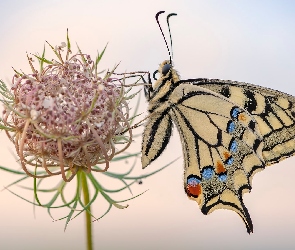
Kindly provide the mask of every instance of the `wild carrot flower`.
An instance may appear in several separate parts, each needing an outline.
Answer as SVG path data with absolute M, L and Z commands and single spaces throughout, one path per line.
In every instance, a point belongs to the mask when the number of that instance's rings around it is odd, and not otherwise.
M 103 78 L 97 70 L 98 64 L 105 50 L 93 61 L 89 55 L 83 54 L 78 46 L 78 53 L 72 55 L 70 42 L 67 36 L 67 42 L 55 47 L 49 45 L 57 57 L 56 61 L 45 59 L 45 48 L 42 56 L 32 55 L 40 62 L 40 71 L 36 70 L 33 64 L 33 58 L 27 55 L 32 72 L 28 74 L 16 71 L 12 81 L 12 86 L 10 91 L 2 81 L 0 87 L 3 98 L 4 110 L 0 128 L 5 129 L 7 135 L 14 145 L 22 167 L 27 175 L 37 178 L 44 178 L 49 176 L 61 174 L 64 181 L 71 181 L 80 168 L 86 172 L 95 171 L 106 171 L 109 167 L 110 160 L 117 154 L 125 150 L 130 145 L 132 138 L 132 133 L 129 122 L 130 118 L 126 92 L 119 80 L 115 81 L 111 77 L 111 73 L 107 73 Z M 104 169 L 93 167 L 97 164 L 104 164 Z M 116 144 L 124 144 L 120 150 L 116 149 Z M 43 173 L 37 173 L 41 169 Z
M 15 71 L 11 89 L 0 79 L 0 92 L 4 106 L 3 116 L 0 120 L 0 129 L 4 130 L 14 145 L 24 172 L 0 166 L 0 170 L 15 174 L 22 177 L 5 187 L 8 191 L 29 202 L 35 206 L 45 207 L 52 218 L 51 209 L 68 209 L 68 214 L 58 220 L 66 219 L 65 229 L 72 219 L 85 212 L 87 241 L 87 249 L 92 249 L 92 224 L 91 219 L 99 219 L 108 214 L 112 207 L 122 209 L 129 206 L 120 204 L 144 194 L 142 193 L 127 199 L 117 200 L 110 196 L 125 190 L 131 193 L 131 186 L 167 167 L 169 164 L 151 173 L 138 176 L 132 175 L 136 160 L 140 152 L 117 155 L 129 147 L 132 140 L 132 131 L 130 124 L 134 117 L 130 117 L 128 102 L 136 94 L 128 94 L 130 89 L 118 79 L 112 77 L 113 71 L 101 76 L 102 72 L 98 72 L 98 64 L 102 57 L 105 50 L 93 61 L 89 55 L 82 53 L 78 46 L 78 53 L 72 55 L 70 41 L 67 35 L 67 42 L 55 47 L 49 45 L 56 56 L 56 60 L 45 60 L 45 48 L 42 55 L 32 55 L 39 61 L 40 69 L 36 70 L 32 56 L 28 56 L 28 60 L 33 73 L 27 73 Z M 8 188 L 29 178 L 34 176 L 33 187 L 21 186 L 26 189 L 34 191 L 34 201 L 29 200 L 15 193 Z M 97 218 L 92 214 L 92 206 L 100 194 L 108 205 L 101 216 Z M 120 187 L 106 187 L 101 184 L 103 177 L 119 181 Z M 47 183 L 46 188 L 41 187 L 41 183 L 45 182 L 45 177 L 62 174 L 62 179 L 56 184 L 51 178 Z M 107 171 L 111 161 L 120 161 L 120 173 Z M 123 162 L 134 157 L 134 163 L 126 171 L 122 169 Z M 40 196 L 44 193 L 54 195 L 46 204 Z M 68 183 L 76 176 L 76 188 L 72 188 L 75 182 Z M 73 197 L 68 197 L 67 192 L 75 190 Z M 91 171 L 103 172 L 95 177 Z M 108 179 L 107 184 L 112 184 Z

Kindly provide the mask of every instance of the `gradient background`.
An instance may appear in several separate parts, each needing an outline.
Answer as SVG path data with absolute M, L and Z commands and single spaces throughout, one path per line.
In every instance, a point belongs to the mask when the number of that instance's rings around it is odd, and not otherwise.
M 65 40 L 66 28 L 69 28 L 71 41 L 75 52 L 74 42 L 78 42 L 83 51 L 95 56 L 97 50 L 101 51 L 108 41 L 109 45 L 100 68 L 109 68 L 121 61 L 119 72 L 142 70 L 153 72 L 163 60 L 168 58 L 166 48 L 154 18 L 156 11 L 177 12 L 178 16 L 171 19 L 175 67 L 180 73 L 182 79 L 202 77 L 228 79 L 249 82 L 276 89 L 295 95 L 295 1 L 287 0 L 204 1 L 188 0 L 176 1 L 90 0 L 38 1 L 0 0 L 0 77 L 8 83 L 13 74 L 11 66 L 28 72 L 29 68 L 25 52 L 41 52 L 46 39 L 54 46 Z M 149 191 L 139 198 L 128 202 L 129 208 L 123 210 L 113 209 L 105 218 L 94 224 L 94 245 L 96 249 L 295 249 L 295 198 L 294 191 L 295 161 L 292 157 L 254 176 L 252 193 L 244 195 L 244 201 L 250 212 L 254 225 L 254 234 L 248 235 L 241 219 L 233 211 L 219 210 L 207 216 L 200 212 L 197 204 L 187 199 L 183 191 L 182 160 L 179 160 L 167 169 L 137 185 L 133 190 L 135 195 L 149 188 Z M 70 223 L 66 232 L 63 231 L 64 221 L 52 222 L 45 209 L 37 208 L 34 220 L 33 206 L 5 191 L 0 193 L 0 249 L 84 249 L 85 241 L 83 215 Z M 163 155 L 146 170 L 142 171 L 139 161 L 137 165 L 137 174 L 147 173 L 157 169 L 181 154 L 181 146 L 176 132 Z M 19 168 L 10 150 L 11 144 L 1 132 L 1 140 L 0 165 Z M 0 186 L 5 186 L 17 178 L 1 171 L 0 176 Z M 146 110 L 147 104 L 142 97 L 141 112 Z M 133 147 L 134 151 L 140 150 L 140 139 Z M 56 218 L 66 214 L 57 212 Z M 162 21 L 165 30 L 165 19 L 163 14 Z M 111 170 L 116 171 L 116 166 L 112 166 Z

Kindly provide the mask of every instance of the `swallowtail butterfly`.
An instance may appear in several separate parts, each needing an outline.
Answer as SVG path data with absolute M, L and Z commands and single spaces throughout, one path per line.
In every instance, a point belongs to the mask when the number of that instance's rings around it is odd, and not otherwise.
M 184 189 L 188 197 L 198 203 L 202 212 L 207 215 L 217 209 L 229 209 L 235 211 L 244 221 L 248 233 L 253 232 L 253 225 L 248 211 L 243 202 L 243 194 L 250 191 L 253 176 L 266 167 L 293 155 L 295 151 L 295 97 L 275 90 L 251 84 L 233 81 L 201 78 L 181 80 L 173 67 L 168 45 L 157 17 L 165 11 L 159 11 L 156 17 L 170 55 L 170 60 L 165 60 L 158 69 L 159 77 L 154 84 L 145 86 L 145 94 L 149 103 L 148 110 L 149 114 L 144 130 L 142 144 L 142 164 L 143 168 L 147 167 L 151 162 L 158 158 L 166 147 L 171 136 L 173 124 L 175 125 L 179 133 L 182 145 L 184 162 Z M 172 48 L 172 43 L 169 22 L 169 17 L 177 14 L 168 14 L 167 20 Z

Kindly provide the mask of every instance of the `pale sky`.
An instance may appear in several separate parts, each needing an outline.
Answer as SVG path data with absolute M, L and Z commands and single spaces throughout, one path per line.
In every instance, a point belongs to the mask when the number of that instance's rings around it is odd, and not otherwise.
M 168 59 L 168 53 L 154 17 L 158 11 L 175 12 L 179 15 L 170 19 L 173 39 L 174 64 L 182 79 L 203 77 L 242 81 L 277 89 L 295 96 L 295 2 L 290 0 L 233 1 L 227 0 L 140 1 L 127 0 L 123 1 L 81 0 L 48 1 L 36 0 L 0 0 L 0 33 L 0 78 L 9 83 L 13 74 L 12 67 L 28 72 L 29 68 L 26 58 L 26 52 L 33 53 L 42 51 L 46 39 L 53 45 L 58 45 L 65 40 L 67 27 L 74 49 L 76 41 L 83 51 L 95 57 L 97 50 L 101 51 L 108 41 L 108 47 L 102 62 L 101 69 L 110 68 L 120 62 L 120 71 L 154 71 L 163 60 Z M 206 216 L 201 213 L 197 204 L 187 198 L 183 190 L 183 163 L 181 159 L 160 173 L 143 181 L 143 185 L 135 186 L 134 193 L 137 194 L 148 189 L 144 195 L 128 202 L 129 206 L 126 210 L 113 209 L 107 216 L 94 224 L 94 241 L 95 249 L 276 249 L 295 249 L 295 197 L 294 192 L 295 158 L 290 158 L 259 173 L 254 177 L 252 193 L 244 195 L 244 200 L 254 223 L 254 234 L 248 235 L 241 219 L 234 212 L 226 210 L 218 210 Z M 52 222 L 45 209 L 37 208 L 35 219 L 31 205 L 4 190 L 0 195 L 1 204 L 0 213 L 0 249 L 84 249 L 85 234 L 83 216 L 77 218 L 69 224 L 68 229 L 64 232 L 64 221 Z M 138 160 L 136 173 L 141 174 L 154 171 L 182 154 L 178 134 L 174 130 L 174 135 L 163 155 L 156 161 L 143 171 Z M 19 168 L 10 152 L 11 144 L 2 132 L 0 136 L 2 145 L 0 166 Z M 16 177 L 0 171 L 0 186 L 6 186 Z M 142 95 L 140 112 L 145 112 L 147 104 Z M 134 151 L 140 150 L 140 137 L 133 147 Z M 166 32 L 164 14 L 161 22 Z M 57 212 L 57 218 L 66 214 Z M 13 190 L 22 193 L 20 187 Z M 125 194 L 122 199 L 130 197 Z

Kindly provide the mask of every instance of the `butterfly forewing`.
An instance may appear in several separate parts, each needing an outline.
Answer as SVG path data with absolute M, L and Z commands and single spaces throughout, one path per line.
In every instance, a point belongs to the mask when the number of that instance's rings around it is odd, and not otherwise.
M 194 84 L 211 90 L 222 95 L 236 103 L 240 106 L 245 108 L 253 116 L 257 123 L 260 131 L 263 137 L 264 144 L 262 152 L 266 165 L 270 165 L 291 156 L 295 153 L 295 102 L 295 97 L 276 90 L 245 83 L 212 79 L 195 79 Z
M 161 109 L 162 112 L 155 112 L 149 117 L 143 134 L 142 151 L 142 167 L 144 168 L 159 156 L 163 151 L 168 143 L 171 136 L 172 128 L 172 121 L 170 116 L 168 113 L 169 108 L 165 107 L 167 108 L 163 110 Z

